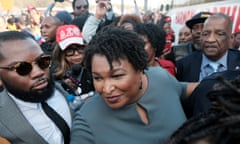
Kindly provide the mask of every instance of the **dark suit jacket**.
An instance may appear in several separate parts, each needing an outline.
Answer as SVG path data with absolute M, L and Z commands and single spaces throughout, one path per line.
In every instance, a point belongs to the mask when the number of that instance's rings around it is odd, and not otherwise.
M 176 78 L 180 81 L 195 82 L 199 81 L 199 78 L 202 59 L 202 52 L 200 51 L 196 51 L 176 62 L 177 72 Z M 235 69 L 240 67 L 240 51 L 239 51 L 231 49 L 228 50 L 227 63 L 227 69 L 230 70 L 235 70 Z
M 198 86 L 193 92 L 189 98 L 188 100 L 190 105 L 189 104 L 189 109 L 192 111 L 188 111 L 189 113 L 188 117 L 194 116 L 200 113 L 206 112 L 209 111 L 210 107 L 211 107 L 211 103 L 208 97 L 207 96 L 209 92 L 213 90 L 213 89 L 214 84 L 221 82 L 218 78 L 218 76 L 222 76 L 223 77 L 227 80 L 232 80 L 240 76 L 240 70 L 226 70 L 228 71 L 218 72 L 220 73 L 215 73 L 203 79 Z
M 31 125 L 25 118 L 15 103 L 9 96 L 5 90 L 3 90 L 0 94 L 0 135 L 10 141 L 11 143 L 16 144 L 47 144 L 47 143 L 34 129 Z
M 185 112 L 188 118 L 199 113 L 208 111 L 211 105 L 209 99 L 207 98 L 207 94 L 215 83 L 216 81 L 209 80 L 207 81 L 203 79 L 199 86 L 201 88 L 196 88 L 190 97 L 190 98 L 183 100 L 182 103 Z M 196 82 L 200 81 L 199 80 L 200 71 L 202 59 L 202 52 L 198 51 L 196 51 L 191 54 L 181 59 L 176 63 L 177 69 L 177 74 L 176 76 L 179 81 Z M 227 63 L 228 67 L 226 68 L 230 71 L 235 70 L 240 68 L 240 51 L 230 49 L 228 50 Z M 231 80 L 235 75 L 230 74 L 230 72 L 225 72 L 227 73 L 221 72 L 225 75 L 231 75 Z M 208 79 L 212 79 L 209 75 Z

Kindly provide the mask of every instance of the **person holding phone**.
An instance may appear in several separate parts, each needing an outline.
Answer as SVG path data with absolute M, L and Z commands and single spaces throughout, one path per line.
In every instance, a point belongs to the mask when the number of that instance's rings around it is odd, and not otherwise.
M 89 17 L 85 23 L 83 27 L 83 37 L 86 42 L 89 43 L 92 38 L 96 33 L 98 31 L 104 27 L 110 24 L 114 21 L 115 18 L 112 7 L 111 0 L 96 0 L 96 11 L 94 15 L 90 16 Z

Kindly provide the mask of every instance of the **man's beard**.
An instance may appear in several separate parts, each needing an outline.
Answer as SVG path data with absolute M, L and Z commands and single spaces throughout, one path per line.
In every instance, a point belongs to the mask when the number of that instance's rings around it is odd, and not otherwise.
M 26 102 L 31 102 L 35 103 L 47 101 L 46 100 L 51 97 L 54 91 L 54 87 L 55 87 L 54 81 L 52 76 L 50 73 L 50 76 L 48 80 L 47 79 L 48 84 L 47 87 L 46 87 L 40 91 L 31 91 L 27 92 L 15 87 L 7 82 L 3 79 L 2 80 L 4 87 L 10 93 L 15 97 Z

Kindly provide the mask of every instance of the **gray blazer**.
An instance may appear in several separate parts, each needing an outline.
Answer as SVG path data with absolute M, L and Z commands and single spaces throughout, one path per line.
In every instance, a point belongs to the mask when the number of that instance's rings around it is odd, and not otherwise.
M 37 133 L 18 108 L 14 101 L 11 99 L 5 90 L 3 90 L 0 94 L 0 135 L 8 140 L 12 143 L 17 144 L 47 144 L 47 142 Z

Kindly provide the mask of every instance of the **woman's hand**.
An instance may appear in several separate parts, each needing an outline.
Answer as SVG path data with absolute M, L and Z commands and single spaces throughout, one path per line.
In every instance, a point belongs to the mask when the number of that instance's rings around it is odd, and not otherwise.
M 74 91 L 75 89 L 76 91 L 78 86 L 74 83 L 73 83 L 71 79 L 67 78 L 63 80 L 63 81 L 69 85 L 69 87 L 70 85 L 72 89 L 73 87 Z
M 107 11 L 111 8 L 111 6 L 108 1 L 101 1 L 97 2 L 95 17 L 99 19 L 102 19 L 105 15 Z

